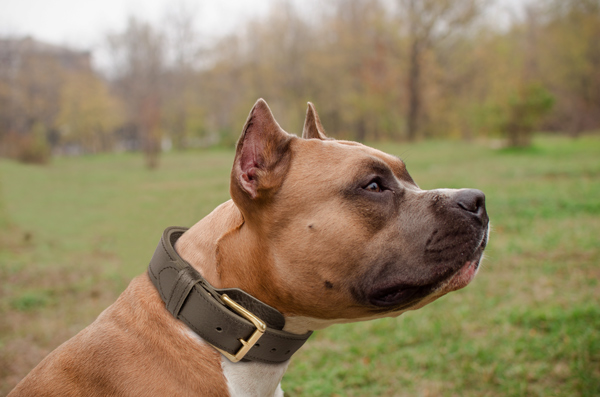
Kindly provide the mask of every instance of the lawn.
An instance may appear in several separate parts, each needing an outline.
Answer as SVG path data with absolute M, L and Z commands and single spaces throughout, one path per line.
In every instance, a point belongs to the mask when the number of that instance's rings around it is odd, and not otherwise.
M 492 228 L 491 239 L 481 271 L 471 286 L 449 295 L 420 310 L 392 319 L 336 326 L 317 332 L 293 360 L 282 384 L 288 396 L 598 396 L 600 391 L 600 137 L 587 136 L 574 140 L 556 137 L 536 138 L 533 148 L 520 150 L 494 149 L 484 143 L 430 141 L 414 144 L 376 144 L 379 148 L 403 158 L 413 178 L 425 189 L 440 187 L 474 187 L 485 191 Z M 132 153 L 56 159 L 48 167 L 28 166 L 0 160 L 0 229 L 0 395 L 4 395 L 51 350 L 87 325 L 118 296 L 133 276 L 144 272 L 164 227 L 172 225 L 190 226 L 228 198 L 228 179 L 233 151 L 215 150 L 165 154 L 157 171 L 145 171 L 141 157 Z

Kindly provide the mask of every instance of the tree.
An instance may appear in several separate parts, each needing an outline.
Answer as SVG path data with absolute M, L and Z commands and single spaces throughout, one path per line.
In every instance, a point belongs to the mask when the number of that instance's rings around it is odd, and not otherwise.
M 510 99 L 506 118 L 506 122 L 503 129 L 506 133 L 508 137 L 510 146 L 515 147 L 525 147 L 530 146 L 532 134 L 539 125 L 542 119 L 552 108 L 554 104 L 554 98 L 548 90 L 542 85 L 538 83 L 529 83 L 523 85 Z
M 168 69 L 165 78 L 166 83 L 164 95 L 165 99 L 163 109 L 163 124 L 173 142 L 175 149 L 182 149 L 187 147 L 194 138 L 199 138 L 204 130 L 204 113 L 200 101 L 201 91 L 199 87 L 200 77 L 198 71 L 202 53 L 200 34 L 195 23 L 197 13 L 197 9 L 186 3 L 179 2 L 169 9 L 164 20 L 164 29 L 167 46 Z
M 548 126 L 555 129 L 565 130 L 575 137 L 583 131 L 600 128 L 600 0 L 548 0 L 541 9 L 545 21 L 541 28 L 539 53 L 540 57 L 538 64 L 543 80 L 557 99 L 555 110 L 548 118 Z
M 62 88 L 60 100 L 60 111 L 56 123 L 60 134 L 59 138 L 61 145 L 70 144 L 79 146 L 84 152 L 93 153 L 112 150 L 115 146 L 112 137 L 112 133 L 122 122 L 121 103 L 109 91 L 107 84 L 91 71 L 80 71 L 67 74 Z
M 166 50 L 164 34 L 145 22 L 139 21 L 132 17 L 129 21 L 125 32 L 109 35 L 108 41 L 113 57 L 114 85 L 125 104 L 126 113 L 131 123 L 136 127 L 140 134 L 147 167 L 152 169 L 158 167 L 158 159 L 161 148 L 161 105 L 164 89 L 162 84 L 165 73 L 166 63 Z
M 328 118 L 333 118 L 334 123 L 343 128 L 352 139 L 362 141 L 395 135 L 397 131 L 397 124 L 396 120 L 403 94 L 402 90 L 394 90 L 389 88 L 399 85 L 400 69 L 395 56 L 399 52 L 392 34 L 394 27 L 393 21 L 388 17 L 388 10 L 382 2 L 373 0 L 337 1 L 335 13 L 331 17 L 333 21 L 322 24 L 326 29 L 319 34 L 326 37 L 332 34 L 326 30 L 335 32 L 336 41 L 323 49 L 324 58 L 332 58 L 326 67 L 320 72 L 327 77 L 323 84 L 327 85 L 337 81 L 336 92 L 331 94 L 335 100 L 323 98 L 324 104 L 337 104 L 337 109 L 328 112 L 336 117 L 330 117 L 326 112 L 322 112 L 324 122 L 328 125 Z
M 45 136 L 55 128 L 56 118 L 60 110 L 60 92 L 66 70 L 52 53 L 31 50 L 29 46 L 34 41 L 26 39 L 24 40 L 6 40 L 15 44 L 15 51 L 7 57 L 9 62 L 0 69 L 0 127 L 0 139 L 4 147 L 1 154 L 19 159 L 24 162 L 45 163 L 50 159 L 50 149 Z
M 2 176 L 0 173 L 0 233 L 8 224 L 8 217 L 5 208 L 2 191 Z
M 409 52 L 407 84 L 408 88 L 407 129 L 408 140 L 415 140 L 420 129 L 420 122 L 422 117 L 423 101 L 423 73 L 424 54 L 449 36 L 469 27 L 470 25 L 481 12 L 485 2 L 481 0 L 399 0 L 401 19 L 408 27 Z

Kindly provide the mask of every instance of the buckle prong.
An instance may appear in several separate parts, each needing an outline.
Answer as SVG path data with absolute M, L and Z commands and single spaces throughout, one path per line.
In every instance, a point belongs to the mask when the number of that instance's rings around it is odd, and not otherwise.
M 243 346 L 234 355 L 215 347 L 220 352 L 231 361 L 235 363 L 243 359 L 248 352 L 252 348 L 265 332 L 267 327 L 264 321 L 263 321 L 245 308 L 233 300 L 225 294 L 220 296 L 223 303 L 232 309 L 240 315 L 252 323 L 257 328 L 248 339 L 247 341 L 243 339 L 238 339 Z

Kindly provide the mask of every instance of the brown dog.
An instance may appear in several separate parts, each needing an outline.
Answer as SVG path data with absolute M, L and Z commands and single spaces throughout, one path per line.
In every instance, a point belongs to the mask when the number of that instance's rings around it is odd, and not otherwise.
M 400 159 L 358 143 L 327 139 L 315 110 L 310 103 L 302 139 L 282 131 L 263 100 L 259 100 L 251 111 L 239 141 L 231 175 L 231 198 L 187 231 L 176 229 L 166 231 L 146 274 L 136 277 L 115 303 L 103 312 L 96 321 L 50 354 L 11 392 L 10 396 L 283 396 L 279 383 L 293 353 L 313 331 L 338 323 L 393 316 L 422 307 L 447 293 L 466 286 L 476 274 L 488 237 L 488 221 L 482 192 L 468 189 L 423 191 L 415 184 Z

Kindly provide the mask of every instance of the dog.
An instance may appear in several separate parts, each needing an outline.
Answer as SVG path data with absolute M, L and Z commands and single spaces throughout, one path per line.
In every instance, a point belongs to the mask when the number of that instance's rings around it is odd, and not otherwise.
M 238 141 L 230 181 L 230 199 L 189 229 L 171 227 L 164 232 L 146 273 L 135 278 L 114 304 L 105 310 L 92 324 L 52 352 L 19 383 L 9 396 L 283 396 L 280 382 L 294 352 L 306 341 L 312 332 L 334 324 L 397 316 L 406 311 L 418 309 L 451 291 L 465 287 L 476 275 L 490 234 L 484 193 L 473 189 L 454 189 L 421 190 L 408 173 L 402 160 L 362 144 L 328 138 L 313 105 L 309 102 L 302 138 L 287 133 L 278 125 L 266 102 L 260 98 L 252 108 Z

